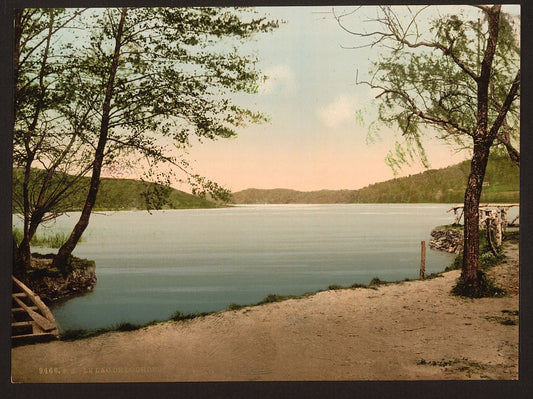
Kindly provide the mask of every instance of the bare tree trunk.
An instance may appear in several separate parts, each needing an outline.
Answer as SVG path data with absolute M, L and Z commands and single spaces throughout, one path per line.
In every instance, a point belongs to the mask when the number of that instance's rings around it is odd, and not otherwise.
M 20 279 L 25 280 L 26 273 L 27 269 L 22 261 L 18 247 L 14 235 L 12 239 L 13 243 L 13 268 L 12 272 L 14 276 Z
M 110 67 L 109 74 L 103 106 L 98 145 L 95 152 L 95 157 L 90 185 L 84 206 L 79 219 L 67 241 L 62 245 L 53 261 L 53 266 L 57 267 L 63 270 L 67 261 L 89 223 L 90 215 L 95 204 L 99 187 L 101 171 L 103 164 L 108 135 L 110 118 L 111 104 L 116 73 L 118 68 L 125 20 L 127 12 L 127 8 L 122 8 L 121 14 L 115 39 L 115 45 L 112 63 Z
M 30 232 L 30 220 L 31 216 L 29 187 L 31 176 L 31 167 L 34 160 L 37 149 L 42 143 L 44 135 L 32 150 L 31 146 L 31 142 L 43 107 L 47 89 L 44 81 L 46 73 L 45 71 L 47 67 L 54 22 L 54 10 L 50 8 L 49 13 L 48 32 L 46 38 L 44 51 L 39 73 L 39 95 L 38 99 L 31 123 L 24 135 L 24 141 L 27 157 L 25 160 L 25 168 L 23 184 L 23 216 L 24 220 L 23 227 L 23 238 L 20 244 L 18 253 L 22 266 L 27 269 L 31 267 L 31 252 L 30 243 L 31 239 Z M 15 26 L 15 34 L 20 47 L 20 37 L 22 27 Z M 18 64 L 20 55 L 20 48 L 15 48 L 16 53 L 14 60 Z M 20 24 L 20 14 L 15 14 L 15 25 Z M 14 70 L 14 74 L 18 74 L 18 66 Z M 16 80 L 14 85 L 17 86 Z
M 474 151 L 471 163 L 471 168 L 465 193 L 464 204 L 464 245 L 463 260 L 461 278 L 462 282 L 466 284 L 476 284 L 477 280 L 479 265 L 479 206 L 483 182 L 490 151 L 490 143 L 474 143 Z
M 489 89 L 492 65 L 496 49 L 499 32 L 499 23 L 501 4 L 486 8 L 488 20 L 488 36 L 483 59 L 481 65 L 480 75 L 477 79 L 477 127 L 474 137 L 474 144 L 472 162 L 464 199 L 464 247 L 461 280 L 464 285 L 477 285 L 480 254 L 479 253 L 479 206 L 483 182 L 491 146 L 496 135 L 489 137 L 488 126 L 488 111 Z

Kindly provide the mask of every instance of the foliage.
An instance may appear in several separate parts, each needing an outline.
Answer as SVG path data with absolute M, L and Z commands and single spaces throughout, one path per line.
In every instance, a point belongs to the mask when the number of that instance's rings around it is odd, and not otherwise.
M 108 327 L 89 330 L 83 329 L 70 329 L 60 333 L 59 340 L 66 341 L 71 341 L 90 338 L 105 334 L 111 332 L 126 332 L 138 330 L 159 323 L 158 321 L 153 321 L 148 323 L 142 324 L 136 324 L 125 322 L 119 324 L 115 326 Z
M 381 280 L 377 277 L 372 278 L 372 279 L 369 284 L 369 287 L 376 287 L 381 285 L 386 284 L 386 282 Z
M 513 163 L 520 164 L 520 153 L 518 149 L 521 71 L 520 66 L 520 44 L 519 35 L 514 23 L 519 24 L 519 20 L 502 12 L 502 5 L 477 5 L 466 13 L 454 8 L 446 13 L 440 11 L 429 18 L 423 13 L 431 7 L 380 7 L 376 16 L 366 21 L 370 32 L 359 26 L 351 30 L 342 21 L 355 12 L 334 16 L 344 30 L 354 35 L 363 43 L 356 47 L 379 47 L 379 57 L 368 77 L 359 82 L 377 93 L 378 105 L 378 120 L 388 128 L 398 129 L 401 135 L 387 161 L 393 170 L 417 158 L 426 166 L 427 160 L 422 139 L 432 133 L 445 142 L 451 143 L 461 149 L 468 148 L 472 150 L 471 165 L 464 196 L 464 255 L 462 269 L 462 280 L 465 287 L 477 286 L 479 262 L 479 206 L 487 164 L 492 146 L 504 147 Z
M 466 282 L 461 279 L 460 278 L 452 290 L 452 294 L 459 296 L 472 298 L 495 297 L 500 297 L 506 294 L 505 290 L 497 285 L 487 274 L 480 270 L 477 270 L 477 279 L 474 281 L 470 281 Z
M 493 253 L 487 240 L 486 234 L 480 234 L 480 269 L 488 269 L 493 266 L 497 265 L 501 263 L 505 260 L 506 257 L 499 247 L 499 251 L 495 254 Z M 448 271 L 461 269 L 463 261 L 463 254 L 458 254 L 454 259 L 451 265 L 447 266 L 444 271 L 446 272 Z M 506 233 L 505 235 L 504 242 L 512 242 L 514 235 Z M 486 233 L 485 231 L 482 233 Z
M 270 294 L 262 300 L 257 303 L 257 305 L 260 305 L 270 303 L 280 302 L 288 299 L 292 299 L 296 297 L 294 296 L 285 296 L 274 294 Z
M 245 307 L 245 305 L 240 305 L 236 303 L 230 303 L 226 309 L 226 310 L 233 311 L 239 310 Z
M 183 313 L 179 311 L 177 311 L 171 316 L 170 320 L 177 321 L 181 321 L 190 320 L 194 319 L 198 317 L 202 317 L 207 315 L 211 313 L 204 313 L 206 312 L 200 313 Z
M 37 247 L 58 248 L 66 241 L 67 237 L 65 233 L 59 232 L 55 232 L 48 234 L 37 234 L 33 236 L 31 241 L 31 245 Z M 13 234 L 15 241 L 18 245 L 22 240 L 23 234 L 22 229 L 14 227 L 13 230 Z
M 231 100 L 235 92 L 254 93 L 263 76 L 256 68 L 256 56 L 243 53 L 241 44 L 257 33 L 272 31 L 278 23 L 255 15 L 254 11 L 223 8 L 176 8 L 27 9 L 15 10 L 15 47 L 13 63 L 15 68 L 14 166 L 25 170 L 15 182 L 14 199 L 15 209 L 24 217 L 24 235 L 18 258 L 27 264 L 29 257 L 29 243 L 39 224 L 71 208 L 72 195 L 86 188 L 86 200 L 80 218 L 68 240 L 58 253 L 59 263 L 71 253 L 88 222 L 99 188 L 102 168 L 129 168 L 149 179 L 163 184 L 147 186 L 143 193 L 146 208 L 158 208 L 166 205 L 169 189 L 164 187 L 176 171 L 192 184 L 195 194 L 226 198 L 227 190 L 194 173 L 183 157 L 194 136 L 199 141 L 233 137 L 241 126 L 266 120 L 262 114 L 239 106 Z M 90 173 L 90 187 L 83 178 Z M 31 173 L 36 165 L 41 170 L 37 173 Z M 173 169 L 163 169 L 161 165 L 171 165 Z
M 101 180 L 99 192 L 94 208 L 95 211 L 116 210 L 136 210 L 169 209 L 212 208 L 218 206 L 215 203 L 172 188 L 153 183 L 130 179 L 117 179 L 105 178 Z M 83 188 L 70 195 L 68 199 L 68 204 L 64 203 L 62 211 L 68 212 L 81 210 L 84 204 L 89 178 L 84 177 L 80 180 Z M 168 190 L 164 199 L 159 204 L 159 206 L 154 206 L 153 197 L 145 192 L 157 191 L 158 190 Z M 13 179 L 15 179 L 23 172 L 19 169 L 15 169 Z M 20 190 L 20 186 L 14 185 L 14 190 Z M 32 173 L 38 173 L 36 169 L 32 169 Z M 14 205 L 13 212 L 17 211 Z
M 366 25 L 373 27 L 364 32 L 361 27 L 351 29 L 350 13 L 335 16 L 340 25 L 358 38 L 357 48 L 366 47 L 379 47 L 379 60 L 374 62 L 367 79 L 357 83 L 368 85 L 377 93 L 378 118 L 381 124 L 390 128 L 399 129 L 401 133 L 387 158 L 387 163 L 395 170 L 417 158 L 427 165 L 422 137 L 434 134 L 444 141 L 461 149 L 473 147 L 469 136 L 474 136 L 479 126 L 478 93 L 478 83 L 484 68 L 491 68 L 488 102 L 488 128 L 496 121 L 520 66 L 520 45 L 517 32 L 518 20 L 504 13 L 499 14 L 497 43 L 490 65 L 483 58 L 489 49 L 488 15 L 496 10 L 480 7 L 483 11 L 457 9 L 451 10 L 439 10 L 437 18 L 427 13 L 435 7 L 379 7 L 377 18 L 368 17 Z M 498 132 L 497 147 L 517 146 L 519 119 L 519 100 L 515 97 L 506 116 L 506 126 Z
M 305 192 L 281 189 L 267 190 L 250 189 L 234 193 L 232 197 L 232 203 L 269 203 L 273 204 L 294 203 L 436 203 L 461 203 L 464 198 L 464 193 L 469 171 L 469 164 L 467 160 L 458 164 L 441 169 L 429 170 L 422 173 L 373 184 L 357 190 L 328 190 Z M 519 202 L 520 172 L 519 168 L 505 157 L 494 155 L 490 158 L 487 168 L 485 180 L 488 184 L 484 189 L 481 198 L 483 202 L 493 202 L 502 203 Z

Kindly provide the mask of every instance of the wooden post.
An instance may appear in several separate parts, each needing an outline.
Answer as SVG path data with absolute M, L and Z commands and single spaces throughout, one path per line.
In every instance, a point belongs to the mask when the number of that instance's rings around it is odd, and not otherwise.
M 421 241 L 421 256 L 420 273 L 419 277 L 422 281 L 424 279 L 425 275 L 425 268 L 426 252 L 426 248 L 425 241 Z

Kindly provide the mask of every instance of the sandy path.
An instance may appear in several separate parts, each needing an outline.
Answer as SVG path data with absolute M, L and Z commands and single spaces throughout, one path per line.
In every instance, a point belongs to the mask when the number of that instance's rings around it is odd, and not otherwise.
M 512 294 L 503 298 L 463 299 L 448 294 L 460 272 L 454 271 L 432 280 L 407 282 L 368 289 L 325 291 L 308 298 L 219 313 L 186 322 L 168 322 L 132 332 L 112 333 L 89 339 L 72 342 L 54 342 L 14 348 L 12 352 L 12 373 L 14 381 L 23 382 L 208 381 L 247 380 L 398 380 L 433 379 L 518 379 L 518 325 L 501 324 L 504 319 L 519 320 L 507 311 L 518 311 L 518 250 L 516 245 L 508 248 L 509 261 L 493 270 L 494 275 Z

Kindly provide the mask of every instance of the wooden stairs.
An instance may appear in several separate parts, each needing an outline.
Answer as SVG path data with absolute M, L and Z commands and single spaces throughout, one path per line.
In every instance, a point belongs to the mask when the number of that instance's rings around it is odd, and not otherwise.
M 18 279 L 12 276 L 13 285 L 12 296 L 11 326 L 12 332 L 12 345 L 15 346 L 23 344 L 41 342 L 57 339 L 59 334 L 58 328 L 53 315 L 49 309 L 39 297 Z

